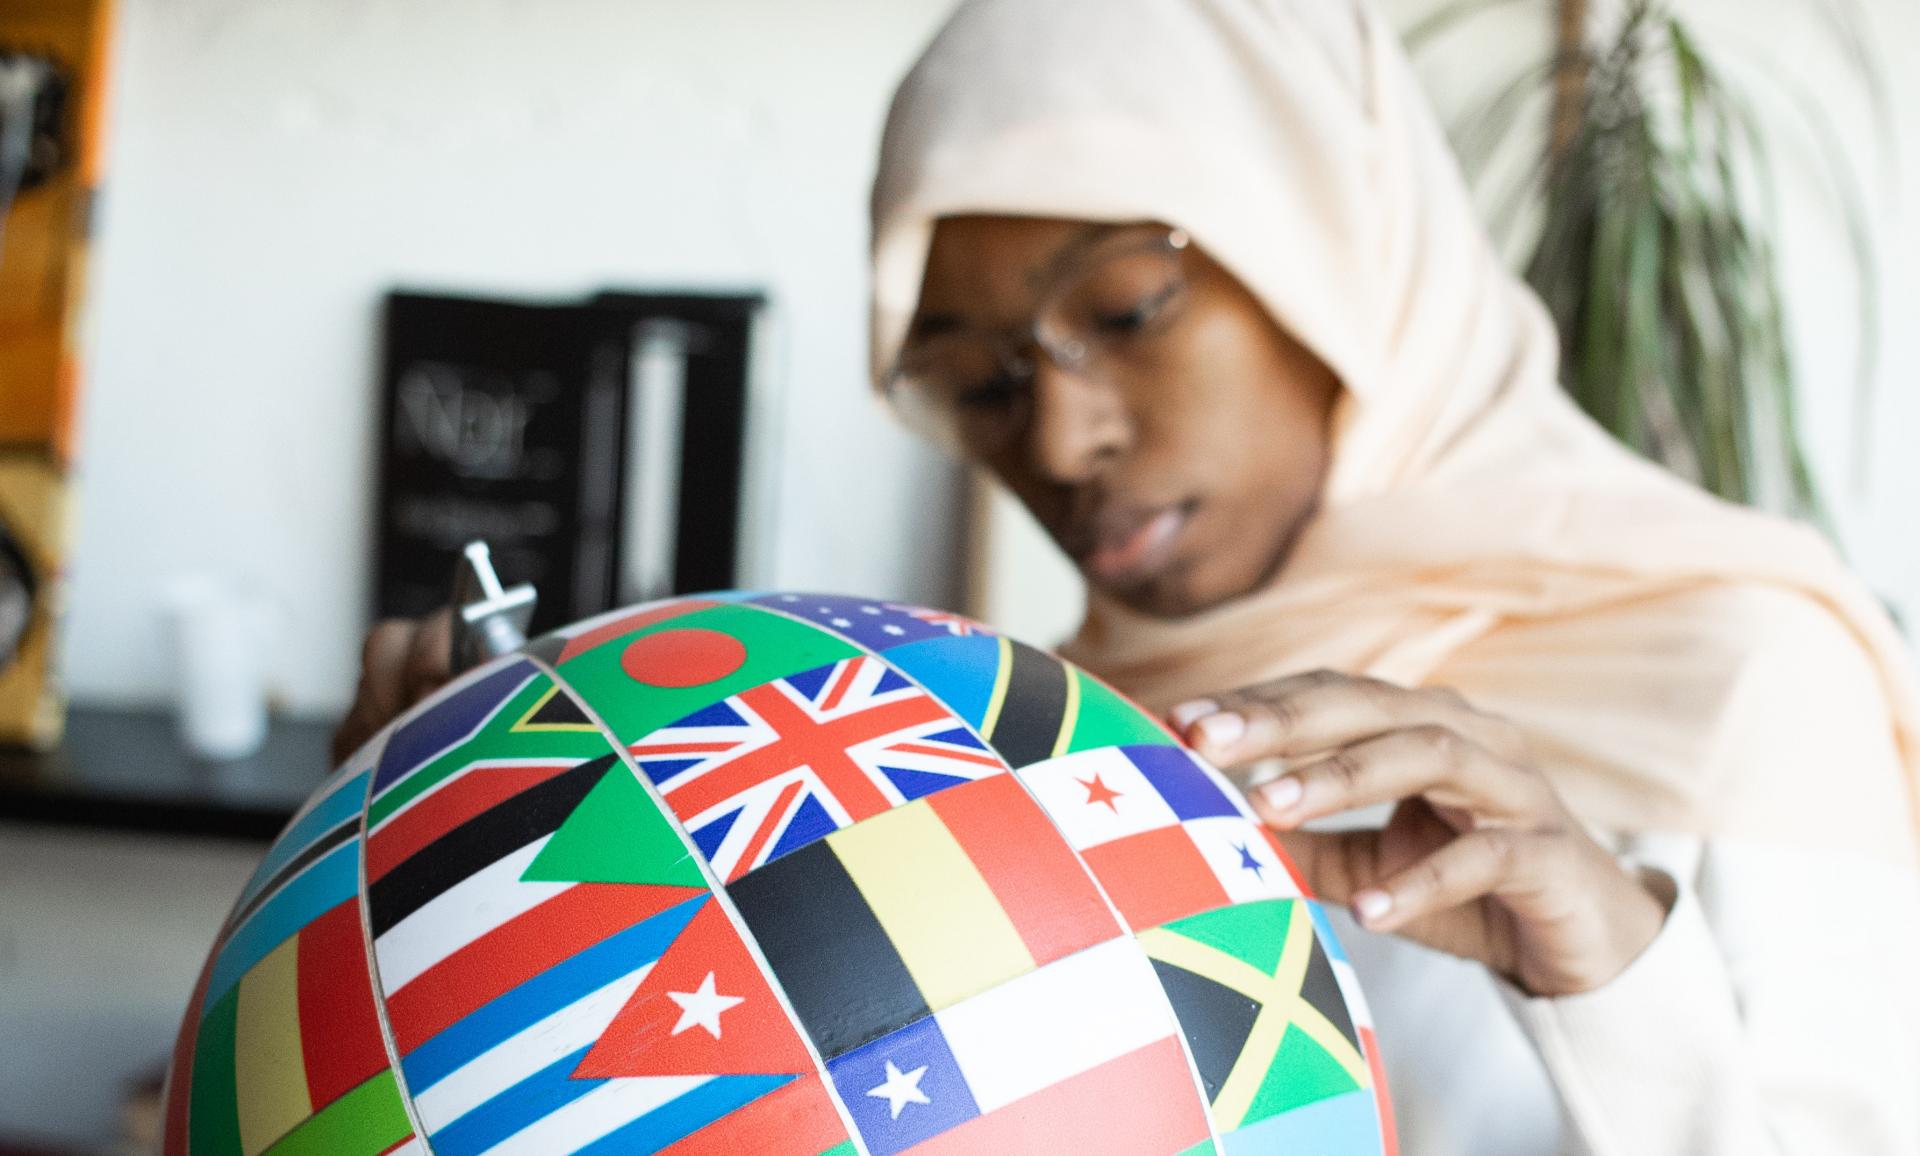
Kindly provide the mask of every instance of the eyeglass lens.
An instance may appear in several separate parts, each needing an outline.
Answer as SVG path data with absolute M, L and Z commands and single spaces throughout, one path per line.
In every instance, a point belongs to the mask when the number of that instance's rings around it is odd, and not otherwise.
M 995 454 L 1021 434 L 1030 415 L 1033 357 L 1045 355 L 1066 370 L 1121 387 L 1151 368 L 1185 301 L 1186 287 L 1178 249 L 1164 237 L 1143 245 L 1137 236 L 1094 250 L 1043 299 L 1032 330 L 1034 339 L 1022 348 L 1002 333 L 953 331 L 916 342 L 903 356 L 891 390 L 908 418 L 948 449 L 965 454 Z

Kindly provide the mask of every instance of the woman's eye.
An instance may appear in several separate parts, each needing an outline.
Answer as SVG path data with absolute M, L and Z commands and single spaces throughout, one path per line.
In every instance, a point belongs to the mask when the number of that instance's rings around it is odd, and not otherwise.
M 1097 311 L 1093 320 L 1101 332 L 1118 335 L 1132 334 L 1145 329 L 1161 316 L 1177 292 L 1178 285 L 1168 285 L 1139 300 L 1125 310 Z
M 1010 378 L 1000 377 L 959 392 L 957 400 L 960 406 L 967 409 L 983 411 L 1010 408 L 1018 398 L 1020 386 Z

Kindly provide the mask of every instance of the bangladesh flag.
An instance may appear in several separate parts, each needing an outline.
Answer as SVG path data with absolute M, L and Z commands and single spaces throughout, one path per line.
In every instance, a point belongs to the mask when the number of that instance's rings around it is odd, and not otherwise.
M 749 605 L 723 604 L 651 621 L 561 662 L 559 673 L 597 711 L 622 744 L 632 745 L 664 725 L 753 687 L 863 653 L 858 647 L 812 625 Z

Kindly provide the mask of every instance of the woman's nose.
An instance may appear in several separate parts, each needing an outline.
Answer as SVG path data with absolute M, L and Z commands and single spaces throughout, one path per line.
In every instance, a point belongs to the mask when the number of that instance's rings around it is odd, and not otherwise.
M 1079 371 L 1064 369 L 1041 357 L 1032 382 L 1033 407 L 1028 446 L 1034 468 L 1051 481 L 1074 484 L 1086 481 L 1107 461 L 1121 454 L 1131 442 L 1132 423 L 1120 391 Z

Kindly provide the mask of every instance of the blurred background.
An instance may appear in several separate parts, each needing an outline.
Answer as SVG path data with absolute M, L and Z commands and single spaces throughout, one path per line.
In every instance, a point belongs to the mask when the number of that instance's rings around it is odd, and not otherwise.
M 227 907 L 268 840 L 326 770 L 325 735 L 354 692 L 361 636 L 375 616 L 434 606 L 458 542 L 484 532 L 508 580 L 537 580 L 551 625 L 642 595 L 721 586 L 838 590 L 968 609 L 1037 643 L 1059 640 L 1079 612 L 1075 579 L 1021 514 L 895 429 L 871 395 L 866 368 L 866 195 L 889 93 L 954 0 L 0 0 L 0 205 L 0 737 L 0 1151 L 112 1152 L 138 1133 L 196 970 Z M 1896 65 L 1920 43 L 1920 9 L 1907 0 L 1678 0 L 1674 3 L 1388 0 L 1514 262 L 1545 288 L 1569 337 L 1568 378 L 1594 410 L 1659 370 L 1748 399 L 1761 436 L 1632 418 L 1621 436 L 1728 494 L 1821 520 L 1896 613 L 1920 613 L 1920 457 L 1909 445 L 1920 430 L 1920 77 Z M 1703 162 L 1637 152 L 1607 134 L 1673 97 L 1675 26 L 1741 97 L 1722 133 L 1765 140 L 1722 187 Z M 1694 339 L 1599 362 L 1590 346 L 1598 319 L 1705 271 L 1744 307 L 1712 318 L 1655 311 Z M 1675 219 L 1736 223 L 1696 252 L 1676 241 L 1625 299 L 1588 295 L 1611 215 L 1639 212 L 1676 238 Z M 1594 63 L 1575 80 L 1533 66 L 1584 37 Z M 1616 51 L 1626 35 L 1667 38 L 1648 63 Z M 1543 246 L 1557 221 L 1581 246 Z

